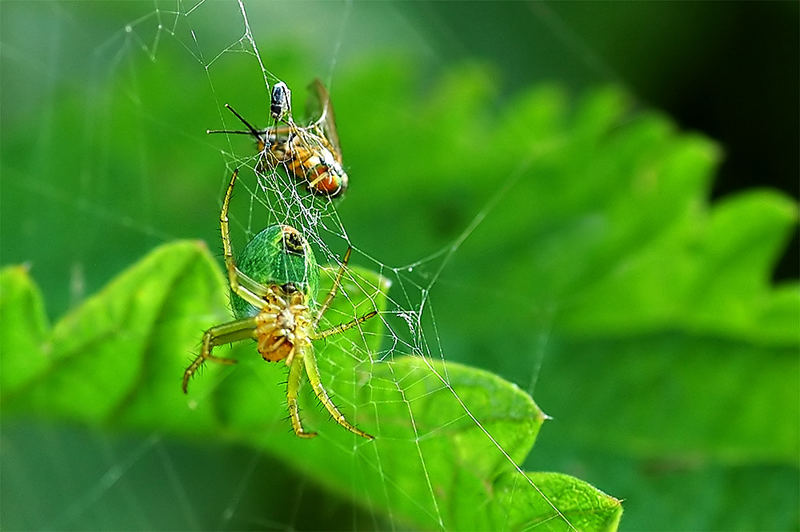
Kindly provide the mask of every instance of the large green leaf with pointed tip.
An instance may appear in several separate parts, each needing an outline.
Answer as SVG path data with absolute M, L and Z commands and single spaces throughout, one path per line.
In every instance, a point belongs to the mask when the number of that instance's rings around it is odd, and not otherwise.
M 454 363 L 396 354 L 379 361 L 383 324 L 378 318 L 315 347 L 324 381 L 350 419 L 376 436 L 375 441 L 366 441 L 343 430 L 317 408 L 308 389 L 302 397 L 304 424 L 321 435 L 312 441 L 300 440 L 287 430 L 284 389 L 275 385 L 284 379 L 285 367 L 260 361 L 251 342 L 238 343 L 227 355 L 241 361 L 237 368 L 211 365 L 191 383 L 188 397 L 180 391 L 180 376 L 198 342 L 198 330 L 226 319 L 225 288 L 221 275 L 203 244 L 180 242 L 158 248 L 49 329 L 42 316 L 40 296 L 23 267 L 3 269 L 0 336 L 3 340 L 2 400 L 4 415 L 33 414 L 122 430 L 157 431 L 161 434 L 237 442 L 267 451 L 314 478 L 318 482 L 398 521 L 424 527 L 514 529 L 540 524 L 551 530 L 613 530 L 622 511 L 619 501 L 570 476 L 552 473 L 524 473 L 518 464 L 528 455 L 545 416 L 528 395 L 495 375 Z M 387 281 L 369 271 L 353 268 L 343 284 L 344 297 L 338 297 L 326 315 L 343 321 L 373 309 L 384 310 Z

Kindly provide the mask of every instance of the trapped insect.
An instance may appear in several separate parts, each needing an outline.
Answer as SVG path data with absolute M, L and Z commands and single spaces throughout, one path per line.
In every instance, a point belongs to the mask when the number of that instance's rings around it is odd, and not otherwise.
M 271 95 L 270 114 L 274 125 L 259 131 L 226 103 L 227 108 L 247 127 L 247 131 L 209 130 L 208 133 L 246 134 L 255 137 L 261 158 L 258 168 L 263 174 L 283 164 L 289 174 L 305 183 L 312 193 L 334 198 L 343 194 L 347 188 L 349 178 L 342 165 L 342 157 L 333 109 L 328 91 L 319 80 L 315 79 L 309 87 L 311 91 L 311 107 L 317 108 L 318 115 L 308 126 L 298 126 L 291 115 L 291 92 L 284 82 L 275 84 Z
M 260 354 L 267 361 L 284 361 L 289 368 L 287 388 L 288 409 L 292 426 L 297 436 L 307 438 L 316 436 L 316 432 L 307 432 L 303 429 L 299 414 L 298 393 L 304 370 L 316 396 L 338 424 L 359 436 L 369 439 L 374 437 L 350 424 L 334 404 L 322 383 L 314 352 L 312 341 L 338 334 L 358 325 L 378 314 L 373 311 L 346 323 L 321 331 L 316 330 L 320 320 L 337 293 L 350 256 L 350 249 L 346 252 L 331 289 L 318 309 L 314 298 L 319 284 L 319 267 L 309 243 L 299 231 L 287 225 L 271 225 L 253 237 L 235 262 L 229 234 L 228 207 L 238 173 L 237 169 L 233 174 L 225 195 L 220 216 L 221 234 L 235 320 L 209 328 L 203 336 L 201 352 L 184 372 L 182 388 L 186 394 L 189 381 L 197 370 L 208 360 L 224 364 L 235 364 L 235 360 L 212 355 L 212 347 L 247 339 L 255 340 Z

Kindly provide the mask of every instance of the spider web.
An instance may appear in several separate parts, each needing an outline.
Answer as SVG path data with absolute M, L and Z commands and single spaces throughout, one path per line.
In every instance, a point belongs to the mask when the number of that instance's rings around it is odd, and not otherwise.
M 341 202 L 313 196 L 283 171 L 257 172 L 258 157 L 248 140 L 234 135 L 199 138 L 185 126 L 150 111 L 145 101 L 153 97 L 138 86 L 144 77 L 164 76 L 165 93 L 154 99 L 190 99 L 179 73 L 160 66 L 167 58 L 182 57 L 186 68 L 203 73 L 205 85 L 193 88 L 216 106 L 219 122 L 204 127 L 238 129 L 242 126 L 223 107 L 229 102 L 258 127 L 264 126 L 270 89 L 277 81 L 288 81 L 276 68 L 286 62 L 271 53 L 273 46 L 285 51 L 287 43 L 317 50 L 317 71 L 302 72 L 308 79 L 319 73 L 335 98 L 338 70 L 355 56 L 363 40 L 373 39 L 385 47 L 398 38 L 408 39 L 415 54 L 427 49 L 409 22 L 398 15 L 389 33 L 373 30 L 361 37 L 376 7 L 347 2 L 333 6 L 317 4 L 178 2 L 174 4 L 129 3 L 119 16 L 121 24 L 110 14 L 108 24 L 121 28 L 104 41 L 90 39 L 92 73 L 86 86 L 76 89 L 77 115 L 85 114 L 77 142 L 93 153 L 76 163 L 81 178 L 77 190 L 69 192 L 44 179 L 12 177 L 33 201 L 63 205 L 76 214 L 86 241 L 104 238 L 107 232 L 97 226 L 110 226 L 130 251 L 104 263 L 110 273 L 151 246 L 184 236 L 179 224 L 162 215 L 159 185 L 169 174 L 185 171 L 179 161 L 164 171 L 152 168 L 147 142 L 135 133 L 132 140 L 116 131 L 112 114 L 120 99 L 137 108 L 142 125 L 161 127 L 177 136 L 191 135 L 198 150 L 222 155 L 217 170 L 207 168 L 196 175 L 198 189 L 205 198 L 195 213 L 178 213 L 208 222 L 207 241 L 218 243 L 214 223 L 224 189 L 234 168 L 243 170 L 230 216 L 236 249 L 267 224 L 284 223 L 299 229 L 311 241 L 321 264 L 337 264 L 348 245 L 354 250 L 351 263 L 374 270 L 392 283 L 387 309 L 380 314 L 385 326 L 380 350 L 372 353 L 357 342 L 348 346 L 353 356 L 373 364 L 391 364 L 396 356 L 410 353 L 424 361 L 441 386 L 455 397 L 467 417 L 518 472 L 523 470 L 474 415 L 450 383 L 448 375 L 430 361 L 447 361 L 449 348 L 432 298 L 436 287 L 445 282 L 460 290 L 470 289 L 443 277 L 464 243 L 494 211 L 532 162 L 522 159 L 513 173 L 502 177 L 496 190 L 456 233 L 437 247 L 386 258 L 358 239 L 346 218 L 348 197 Z M 211 452 L 164 440 L 158 433 L 142 440 L 121 440 L 93 431 L 88 442 L 99 460 L 79 466 L 69 462 L 73 452 L 88 441 L 78 432 L 27 425 L 20 431 L 40 441 L 55 470 L 48 473 L 68 501 L 44 526 L 55 529 L 125 523 L 136 528 L 202 528 L 207 526 L 282 529 L 302 528 L 303 513 L 326 497 L 335 516 L 341 508 L 352 512 L 352 527 L 399 527 L 392 516 L 353 507 L 302 479 L 289 490 L 289 516 L 272 520 L 256 512 L 248 495 L 270 486 L 266 478 L 282 467 L 254 450 L 240 450 L 228 465 L 239 479 L 231 491 L 198 501 L 188 487 L 195 482 L 209 482 L 220 470 Z M 57 140 L 61 125 L 46 113 L 61 96 L 54 91 L 64 73 L 59 63 L 58 43 L 74 32 L 85 4 L 74 8 L 47 3 L 42 20 L 25 20 L 26 13 L 20 19 L 52 34 L 31 46 L 35 51 L 15 48 L 14 35 L 5 34 L 2 51 L 6 62 L 18 57 L 50 82 L 36 151 L 46 154 Z M 88 243 L 80 243 L 61 267 L 70 280 L 67 293 L 54 282 L 67 307 L 98 288 L 85 280 L 85 270 L 97 256 Z M 32 475 L 33 463 L 12 464 L 6 473 L 17 481 L 32 523 L 41 505 Z M 554 309 L 540 309 L 545 324 L 529 349 L 532 371 L 523 384 L 533 393 L 549 339 Z M 406 458 L 420 465 L 436 515 L 432 516 L 443 527 L 442 504 L 433 487 L 435 482 L 419 442 L 430 435 L 417 434 L 417 454 Z M 235 83 L 260 87 L 261 101 L 239 102 L 228 78 L 232 71 L 247 77 Z M 151 474 L 161 478 L 172 502 L 168 508 L 141 485 Z M 384 476 L 380 453 L 369 453 L 369 460 L 356 463 L 366 452 L 357 446 L 350 450 L 354 467 L 372 467 Z M 121 169 L 111 152 L 116 142 L 130 142 L 129 166 Z M 367 179 L 380 179 L 377 167 L 374 176 L 351 174 L 351 195 Z M 129 181 L 120 188 L 103 181 L 117 169 Z M 112 498 L 128 511 L 123 518 L 104 509 Z M 526 476 L 527 484 L 518 483 L 514 490 L 532 490 L 546 498 L 537 485 Z M 573 527 L 557 506 L 551 503 L 553 518 Z M 167 522 L 150 520 L 158 508 L 172 516 Z M 120 94 L 112 95 L 100 92 L 110 79 Z M 410 398 L 406 398 L 409 425 L 416 426 Z M 44 65 L 28 61 L 35 53 L 48 60 Z M 5 445 L 10 452 L 23 453 L 12 440 Z M 348 321 L 352 316 L 333 316 L 330 323 Z M 122 199 L 127 186 L 135 208 Z M 288 469 L 280 473 L 297 483 L 299 479 Z M 337 118 L 342 128 L 349 118 L 341 113 Z M 188 473 L 196 463 L 203 463 L 193 477 Z M 359 406 L 338 404 L 348 413 Z M 325 25 L 319 23 L 318 10 L 324 11 Z M 302 101 L 298 84 L 289 84 Z M 385 476 L 386 485 L 395 485 L 391 476 Z M 294 101 L 295 116 L 303 103 Z M 339 386 L 357 385 L 354 379 Z M 145 178 L 156 171 L 158 179 Z

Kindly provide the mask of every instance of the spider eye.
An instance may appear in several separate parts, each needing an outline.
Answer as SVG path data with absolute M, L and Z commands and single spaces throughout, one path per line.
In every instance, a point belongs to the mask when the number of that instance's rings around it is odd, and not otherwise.
M 293 283 L 287 283 L 281 286 L 281 287 L 285 294 L 291 294 L 297 291 L 296 285 Z

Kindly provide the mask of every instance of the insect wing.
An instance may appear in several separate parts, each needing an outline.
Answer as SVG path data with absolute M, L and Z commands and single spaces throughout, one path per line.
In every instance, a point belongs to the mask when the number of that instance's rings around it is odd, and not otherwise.
M 337 159 L 341 162 L 341 148 L 335 122 L 335 116 L 329 93 L 321 81 L 317 77 L 309 86 L 311 96 L 307 105 L 307 109 L 312 120 L 312 125 L 322 128 L 326 138 L 332 146 Z

